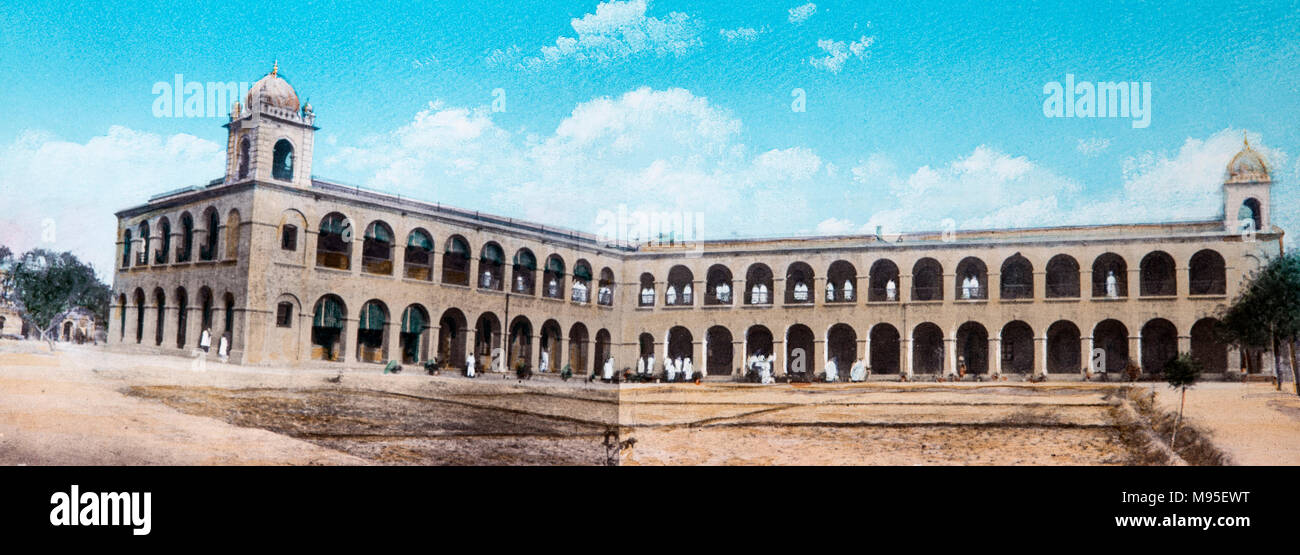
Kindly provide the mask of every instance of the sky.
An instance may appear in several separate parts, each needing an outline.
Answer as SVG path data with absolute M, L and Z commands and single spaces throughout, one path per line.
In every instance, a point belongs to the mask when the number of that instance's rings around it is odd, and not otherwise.
M 256 82 L 275 65 L 318 117 L 312 173 L 318 178 L 596 233 L 602 213 L 635 210 L 695 214 L 701 238 L 755 237 L 1083 224 L 1206 220 L 1221 217 L 1223 169 L 1247 136 L 1272 168 L 1274 224 L 1300 231 L 1300 6 L 1295 2 L 1229 3 L 1073 2 L 1052 6 L 1002 6 L 981 2 L 684 2 L 663 0 L 510 2 L 248 3 L 229 1 L 164 5 L 136 2 L 95 6 L 33 1 L 0 4 L 0 205 L 0 243 L 19 251 L 35 247 L 71 250 L 104 272 L 114 261 L 115 211 L 144 203 L 151 195 L 220 178 L 224 170 L 225 115 L 157 113 L 160 83 Z M 1050 85 L 1071 82 L 1135 84 L 1131 104 L 1147 117 L 1049 117 Z

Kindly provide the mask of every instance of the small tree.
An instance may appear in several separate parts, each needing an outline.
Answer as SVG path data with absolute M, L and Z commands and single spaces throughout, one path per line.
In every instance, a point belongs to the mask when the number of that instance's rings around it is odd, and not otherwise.
M 56 328 L 61 318 L 69 311 L 80 308 L 90 311 L 99 322 L 107 321 L 107 308 L 111 294 L 109 288 L 98 280 L 92 267 L 82 262 L 69 252 L 56 253 L 42 249 L 35 249 L 24 254 L 13 266 L 7 277 L 6 289 L 12 290 L 13 299 L 19 306 L 23 320 L 39 332 L 39 337 L 46 340 L 52 353 L 55 347 L 50 331 Z
M 1300 336 L 1300 253 L 1294 251 L 1269 261 L 1268 265 L 1253 274 L 1247 286 L 1221 315 L 1222 330 L 1225 339 L 1241 348 L 1245 353 L 1273 350 L 1279 341 L 1284 341 L 1288 348 L 1296 394 L 1300 396 L 1300 379 L 1296 375 L 1295 343 Z
M 1181 390 L 1180 406 L 1171 439 L 1170 448 L 1173 449 L 1176 441 L 1176 437 L 1183 413 L 1187 389 L 1195 385 L 1201 374 L 1202 368 L 1200 362 L 1187 353 L 1180 353 L 1176 358 L 1168 362 L 1164 368 L 1164 377 L 1170 386 Z

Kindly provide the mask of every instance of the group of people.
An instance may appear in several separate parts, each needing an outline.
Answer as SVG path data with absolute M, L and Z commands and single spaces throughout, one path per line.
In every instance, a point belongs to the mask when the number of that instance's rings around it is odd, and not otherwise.
M 682 381 L 689 381 L 695 379 L 695 371 L 690 357 L 668 358 L 664 363 L 664 379 L 669 382 Z M 655 357 L 651 354 L 638 359 L 636 370 L 636 375 L 639 379 L 648 380 L 653 376 L 654 372 Z
M 845 280 L 841 290 L 843 295 L 843 301 L 850 301 L 854 300 L 854 287 L 851 280 Z M 835 294 L 836 289 L 834 283 L 827 283 L 826 294 L 826 300 L 829 302 L 833 302 L 837 300 Z
M 962 299 L 982 298 L 979 280 L 977 276 L 973 275 L 969 275 L 962 280 Z
M 692 304 L 692 287 L 690 283 L 686 283 L 682 288 L 681 295 L 681 304 Z M 678 304 L 678 296 L 676 288 L 670 285 L 666 290 L 665 298 L 667 305 L 673 305 Z
M 230 336 L 229 332 L 225 332 L 220 336 L 218 346 L 218 356 L 221 362 L 228 362 L 230 342 Z M 206 354 L 210 352 L 212 340 L 212 335 L 209 329 L 206 328 L 202 330 L 199 341 L 199 348 L 202 352 L 201 354 L 196 352 L 196 356 L 206 357 Z
M 770 384 L 775 382 L 773 370 L 773 366 L 775 358 L 774 354 L 764 355 L 759 351 L 751 355 L 747 360 L 747 367 L 749 375 L 756 376 L 759 382 L 763 384 Z
M 858 383 L 866 381 L 869 373 L 865 360 L 860 358 L 851 366 L 849 378 L 850 382 Z M 835 382 L 839 380 L 838 361 L 838 357 L 831 357 L 827 362 L 825 372 L 825 382 Z

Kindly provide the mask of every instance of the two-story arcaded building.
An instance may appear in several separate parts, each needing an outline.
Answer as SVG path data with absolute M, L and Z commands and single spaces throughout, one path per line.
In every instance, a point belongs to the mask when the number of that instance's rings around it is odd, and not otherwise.
M 581 232 L 413 200 L 314 179 L 311 173 L 315 113 L 273 69 L 231 111 L 225 176 L 208 184 L 157 195 L 144 204 L 120 211 L 109 341 L 126 349 L 189 355 L 207 329 L 215 352 L 223 335 L 228 338 L 232 362 L 306 366 L 437 359 L 462 368 L 469 353 L 485 368 L 495 350 L 508 368 L 521 359 L 537 369 L 544 355 L 553 371 L 569 363 L 578 375 L 590 372 L 611 355 L 619 368 L 634 366 L 639 356 L 688 357 L 709 376 L 733 376 L 751 354 L 772 355 L 779 375 L 796 352 L 814 373 L 834 358 L 842 372 L 863 358 L 876 376 L 954 373 L 1078 377 L 1096 360 L 1113 372 L 1134 361 L 1150 372 L 1181 351 L 1193 353 L 1214 373 L 1245 368 L 1252 373 L 1273 373 L 1270 355 L 1248 360 L 1216 340 L 1214 314 L 1233 297 L 1247 275 L 1282 250 L 1282 233 L 1269 222 L 1271 177 L 1264 158 L 1248 145 L 1228 163 L 1223 187 L 1224 217 L 1208 221 L 925 233 L 708 241 L 683 246 L 614 244 Z

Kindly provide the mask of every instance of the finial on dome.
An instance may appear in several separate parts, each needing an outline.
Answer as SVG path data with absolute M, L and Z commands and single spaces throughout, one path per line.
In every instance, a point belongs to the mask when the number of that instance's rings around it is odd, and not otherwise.
M 1246 148 L 1250 148 L 1247 131 L 1243 130 L 1243 139 L 1244 145 Z
M 272 73 L 271 71 L 271 76 L 277 76 L 278 70 L 278 58 L 274 63 Z

